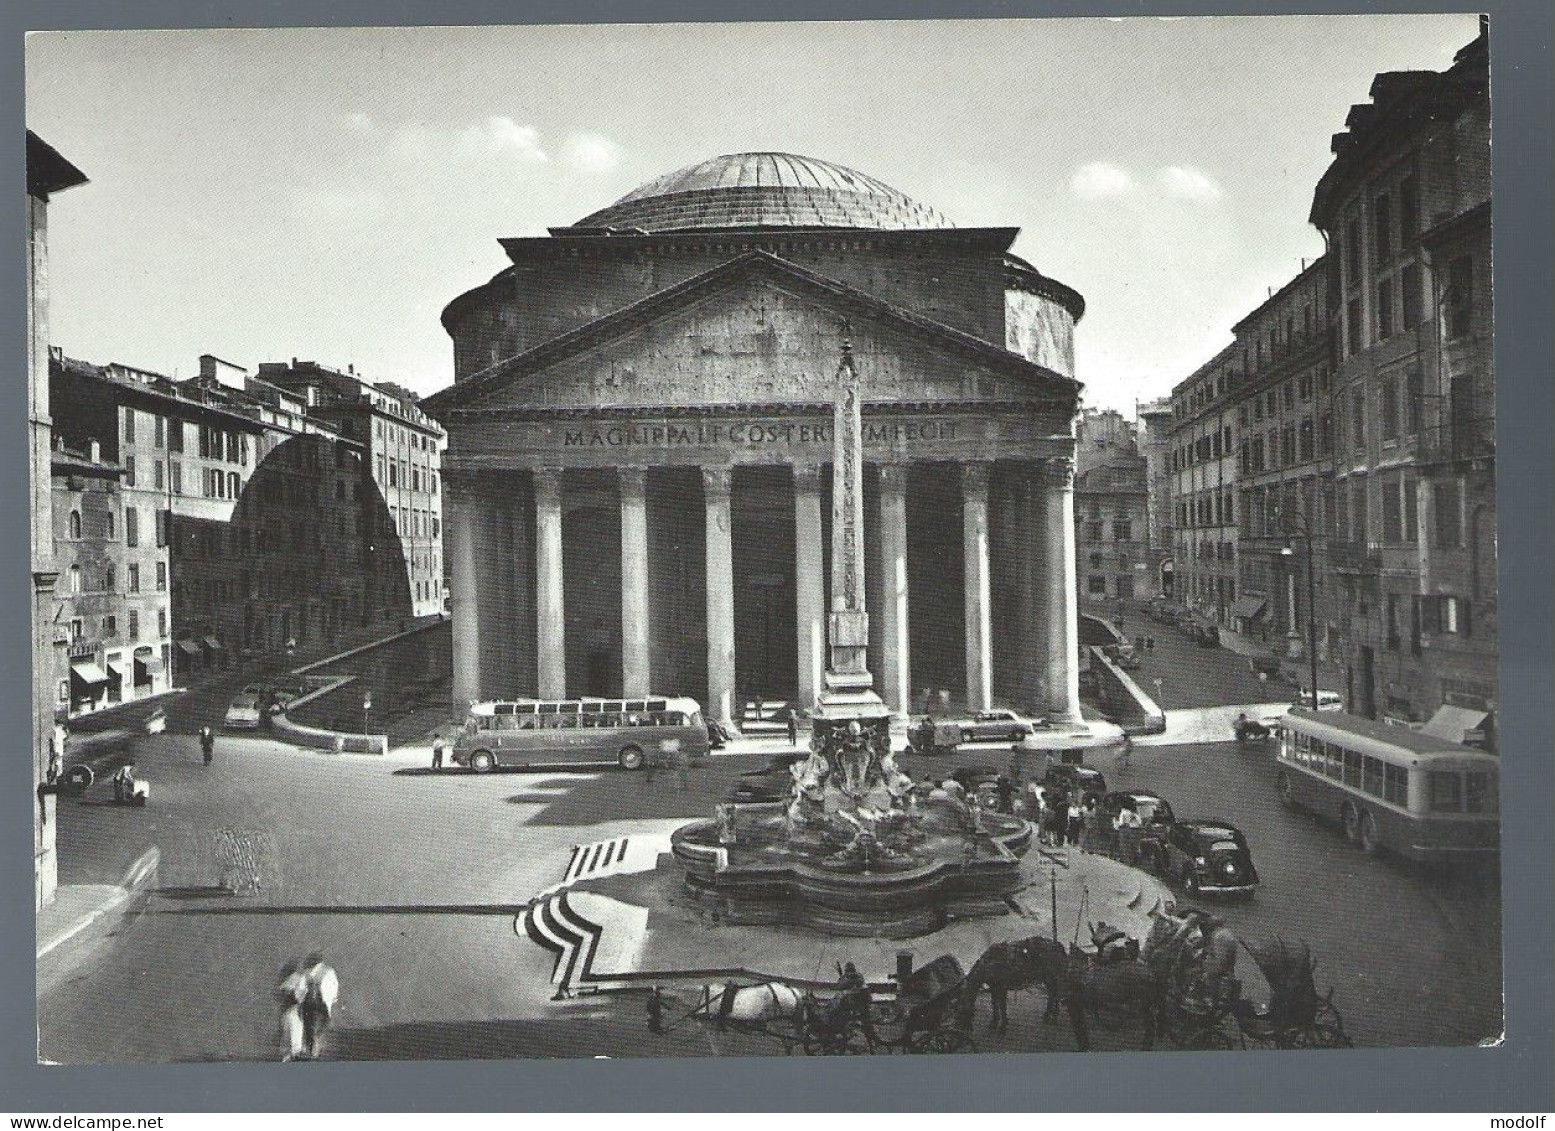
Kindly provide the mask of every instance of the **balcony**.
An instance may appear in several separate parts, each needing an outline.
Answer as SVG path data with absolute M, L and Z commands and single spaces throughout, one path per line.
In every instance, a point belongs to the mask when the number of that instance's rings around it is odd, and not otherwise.
M 1377 574 L 1381 567 L 1381 550 L 1372 544 L 1351 542 L 1338 539 L 1330 539 L 1328 543 L 1328 567 L 1338 573 L 1361 574 Z
M 1418 448 L 1418 461 L 1422 466 L 1439 465 L 1454 468 L 1493 465 L 1496 450 L 1495 421 L 1493 417 L 1451 419 L 1421 432 Z

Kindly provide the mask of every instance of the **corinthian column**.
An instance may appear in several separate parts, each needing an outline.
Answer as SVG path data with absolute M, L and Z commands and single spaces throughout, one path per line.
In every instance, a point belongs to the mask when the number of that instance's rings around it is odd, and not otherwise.
M 988 505 L 988 466 L 983 463 L 970 463 L 962 466 L 963 508 L 965 646 L 967 706 L 972 711 L 988 710 L 992 705 L 992 673 Z
M 537 681 L 539 698 L 554 699 L 566 697 L 566 679 L 561 474 L 559 469 L 539 469 L 534 472 L 536 508 Z
M 804 710 L 813 710 L 822 687 L 826 661 L 825 610 L 821 508 L 821 474 L 818 466 L 794 466 L 796 563 L 795 575 L 797 620 L 798 702 Z
M 906 508 L 907 466 L 883 464 L 880 468 L 880 507 L 879 536 L 882 589 L 881 643 L 882 683 L 886 704 L 894 715 L 906 714 L 910 704 L 910 674 L 908 588 L 908 550 Z
M 453 699 L 460 708 L 481 698 L 481 668 L 478 590 L 479 581 L 475 550 L 475 531 L 478 520 L 478 497 L 467 473 L 444 471 L 444 515 L 447 532 L 446 552 L 451 567 L 450 592 L 453 644 Z
M 1047 459 L 1044 469 L 1043 563 L 1045 571 L 1044 636 L 1046 643 L 1045 668 L 1049 717 L 1055 721 L 1074 722 L 1080 721 L 1076 571 L 1074 516 L 1073 462 L 1070 458 Z
M 650 693 L 651 672 L 649 642 L 648 577 L 648 552 L 646 518 L 646 469 L 639 467 L 621 467 L 619 471 L 621 550 L 623 681 L 624 695 L 629 698 L 643 698 Z
M 728 726 L 733 726 L 732 714 L 735 695 L 735 658 L 731 496 L 731 469 L 704 467 L 702 471 L 706 526 L 706 627 L 708 643 L 708 694 L 707 717 Z

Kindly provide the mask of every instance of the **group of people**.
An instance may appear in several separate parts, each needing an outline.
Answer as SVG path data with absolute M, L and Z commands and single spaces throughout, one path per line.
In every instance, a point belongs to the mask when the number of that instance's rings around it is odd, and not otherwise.
M 313 953 L 300 962 L 291 960 L 283 967 L 277 991 L 281 1007 L 281 1042 L 284 1062 L 305 1059 L 318 1059 L 324 1034 L 331 1022 L 339 995 L 339 978 L 334 969 L 325 963 L 321 954 Z

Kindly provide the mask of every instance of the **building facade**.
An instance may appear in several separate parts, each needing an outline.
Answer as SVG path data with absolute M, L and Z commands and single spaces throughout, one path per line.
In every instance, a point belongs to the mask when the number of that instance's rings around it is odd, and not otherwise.
M 1173 509 L 1173 564 L 1177 600 L 1217 626 L 1232 627 L 1237 594 L 1237 516 L 1238 438 L 1235 425 L 1235 398 L 1242 362 L 1240 346 L 1231 345 L 1173 389 L 1168 461 Z
M 51 410 L 49 329 L 48 204 L 52 195 L 87 182 L 85 175 L 31 130 L 26 137 L 27 310 L 29 521 L 31 591 L 30 614 L 32 685 L 31 749 L 34 786 L 38 789 L 34 826 L 35 908 L 53 902 L 58 883 L 54 796 L 46 791 L 52 756 L 64 756 L 55 746 L 56 681 L 65 642 L 55 623 L 57 568 L 54 557 L 53 477 L 52 468 L 54 441 Z
M 1354 106 L 1334 145 L 1334 160 L 1316 188 L 1310 219 L 1328 238 L 1329 317 L 1340 350 L 1335 373 L 1334 517 L 1330 556 L 1338 584 L 1336 657 L 1343 666 L 1346 696 L 1353 713 L 1416 724 L 1450 739 L 1493 742 L 1498 642 L 1494 404 L 1490 243 L 1491 162 L 1487 37 L 1482 33 L 1445 72 L 1384 73 L 1375 77 L 1369 103 Z
M 549 237 L 502 240 L 513 265 L 449 305 L 442 318 L 454 345 L 456 383 L 424 403 L 448 430 L 448 512 L 455 644 L 455 696 L 690 693 L 725 721 L 750 697 L 814 704 L 824 670 L 832 399 L 843 339 L 850 338 L 862 386 L 870 669 L 884 701 L 900 713 L 929 689 L 947 690 L 976 708 L 999 700 L 1061 719 L 1079 719 L 1073 522 L 1074 327 L 1084 308 L 1080 297 L 1009 252 L 1015 229 L 955 229 L 941 215 L 857 171 L 789 154 L 743 154 L 714 159 L 664 177 Z
M 1127 601 L 1153 594 L 1149 544 L 1149 491 L 1145 458 L 1139 453 L 1135 426 L 1115 410 L 1087 410 L 1080 418 L 1077 429 L 1075 500 L 1075 535 L 1077 559 L 1077 582 L 1082 602 Z
M 135 644 L 140 638 L 139 609 L 126 609 L 123 582 L 129 566 L 120 532 L 124 510 L 121 495 L 121 467 L 103 459 L 95 444 L 87 452 L 75 452 L 56 444 L 52 462 L 54 552 L 61 579 L 56 587 L 58 622 L 66 635 L 65 663 L 54 670 L 48 684 L 57 688 L 56 709 L 74 716 L 135 698 L 134 688 L 151 683 L 160 673 L 135 663 Z
M 1336 627 L 1330 616 L 1327 548 L 1332 506 L 1333 375 L 1327 307 L 1327 262 L 1320 257 L 1235 326 L 1236 348 L 1246 367 L 1233 392 L 1238 443 L 1238 595 L 1231 609 L 1231 628 L 1294 659 L 1306 656 L 1309 632 L 1308 600 L 1316 600 L 1319 654 L 1325 656 Z M 1309 550 L 1313 555 L 1310 572 L 1305 558 Z M 1309 573 L 1316 596 L 1308 593 Z
M 370 384 L 356 375 L 353 367 L 344 372 L 318 363 L 294 360 L 259 364 L 257 378 L 304 399 L 310 416 L 333 423 L 341 435 L 362 447 L 369 472 L 386 504 L 397 544 L 401 549 L 413 616 L 437 615 L 444 610 L 441 460 L 446 441 L 442 428 L 422 411 L 413 392 L 391 383 Z

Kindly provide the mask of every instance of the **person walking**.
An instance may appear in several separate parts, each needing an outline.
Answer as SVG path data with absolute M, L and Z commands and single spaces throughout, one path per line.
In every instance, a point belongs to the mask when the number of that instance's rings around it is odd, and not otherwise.
M 431 769 L 439 772 L 443 766 L 446 742 L 440 733 L 434 736 L 432 746 Z
M 213 762 L 214 739 L 214 732 L 208 724 L 201 727 L 199 734 L 199 740 L 202 752 L 203 764 L 208 766 Z
M 1080 802 L 1080 798 L 1077 796 L 1070 799 L 1067 811 L 1067 842 L 1071 845 L 1079 845 L 1083 826 L 1083 812 Z
M 276 992 L 280 1007 L 279 1028 L 283 1062 L 292 1062 L 303 1058 L 308 1054 L 302 1006 L 308 994 L 307 979 L 299 963 L 294 960 L 288 962 L 283 966 Z
M 790 710 L 787 721 L 787 731 L 788 741 L 790 746 L 797 746 L 798 742 L 798 725 L 796 712 Z
M 322 1038 L 331 1022 L 339 994 L 339 979 L 334 969 L 325 963 L 321 954 L 315 953 L 308 956 L 304 965 L 305 992 L 301 1007 L 306 1046 L 309 1057 L 316 1060 L 319 1056 Z

